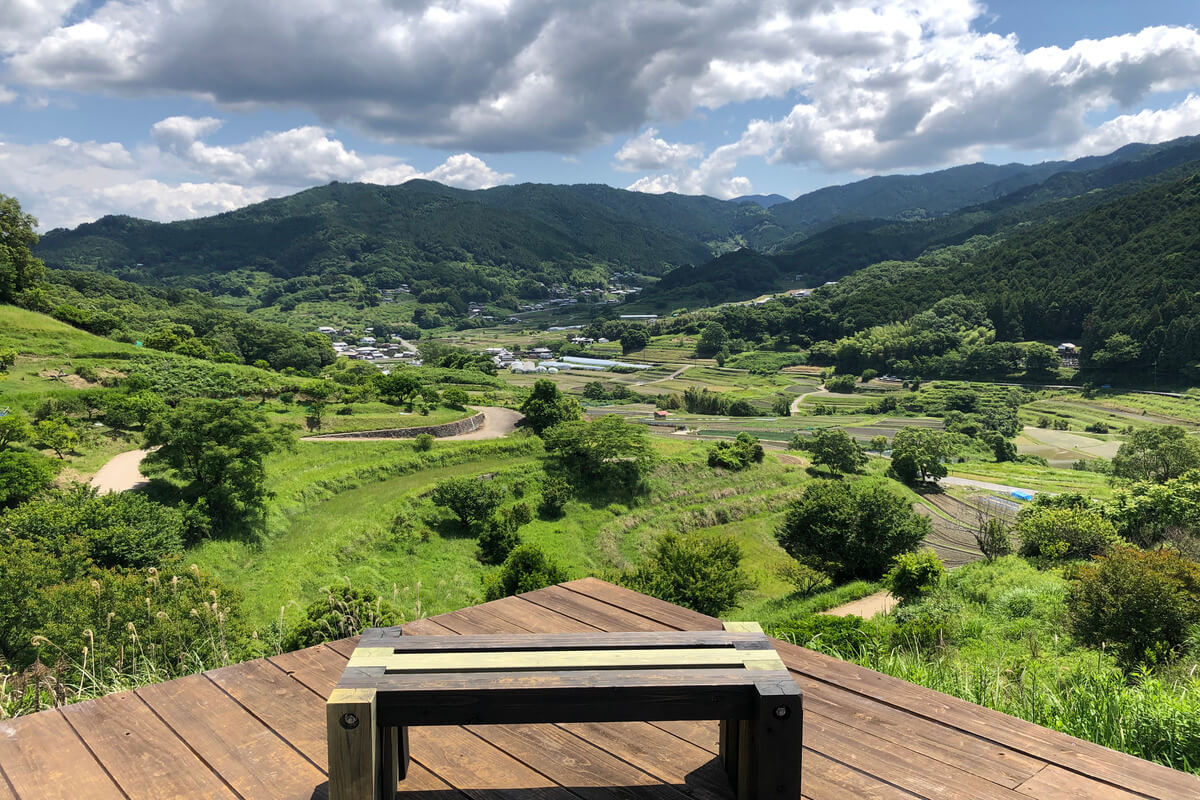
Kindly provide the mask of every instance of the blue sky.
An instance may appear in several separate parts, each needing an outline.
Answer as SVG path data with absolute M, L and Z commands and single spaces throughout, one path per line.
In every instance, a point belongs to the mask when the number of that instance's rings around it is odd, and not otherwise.
M 507 182 L 601 182 L 620 187 L 728 197 L 746 193 L 797 194 L 875 174 L 926 171 L 978 160 L 1030 162 L 1106 152 L 1132 141 L 1156 141 L 1200 133 L 1200 17 L 1194 0 L 1053 0 L 581 0 L 569 4 L 550 0 L 306 0 L 248 4 L 241 0 L 0 0 L 0 192 L 16 195 L 47 229 L 121 212 L 164 221 L 214 213 L 337 179 L 396 183 L 420 176 L 471 189 Z

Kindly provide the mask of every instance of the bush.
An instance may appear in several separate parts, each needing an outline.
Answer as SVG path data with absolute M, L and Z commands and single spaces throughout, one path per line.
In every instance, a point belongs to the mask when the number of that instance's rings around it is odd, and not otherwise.
M 37 453 L 3 449 L 0 453 L 0 509 L 15 506 L 28 500 L 50 485 L 59 468 L 57 463 Z
M 491 565 L 502 564 L 514 549 L 520 545 L 520 537 L 518 531 L 519 525 L 513 517 L 498 514 L 494 516 L 483 525 L 477 541 L 478 547 L 477 558 L 482 563 Z
M 532 544 L 522 544 L 513 549 L 497 572 L 486 577 L 484 581 L 484 594 L 487 601 L 535 590 L 567 580 L 567 574 L 540 549 Z
M 764 450 L 756 437 L 744 432 L 740 432 L 734 441 L 723 441 L 714 443 L 708 450 L 707 462 L 710 467 L 727 469 L 736 471 L 744 469 L 755 463 L 761 463 L 764 457 Z
M 414 449 L 422 452 L 429 451 L 433 448 L 435 437 L 427 433 L 420 433 L 414 439 Z
M 1108 434 L 1111 429 L 1109 425 L 1101 421 L 1097 421 L 1084 427 L 1085 432 L 1097 433 L 1098 434 Z
M 852 482 L 821 482 L 809 484 L 800 499 L 792 503 L 776 532 L 776 539 L 792 557 L 841 581 L 859 578 L 874 580 L 882 576 L 895 556 L 915 549 L 932 529 L 929 520 L 913 512 L 906 498 L 893 491 L 885 479 L 867 478 Z
M 442 401 L 448 406 L 459 409 L 463 409 L 469 401 L 469 395 L 464 389 L 457 387 L 449 387 L 442 394 Z
M 830 586 L 832 582 L 826 574 L 807 565 L 791 560 L 778 569 L 778 576 L 792 586 L 796 594 L 802 597 L 807 597 Z
M 824 388 L 830 392 L 850 394 L 855 391 L 857 384 L 856 378 L 852 375 L 839 375 L 825 379 Z
M 371 627 L 385 627 L 398 624 L 403 621 L 400 611 L 375 593 L 346 586 L 335 589 L 326 588 L 324 597 L 308 606 L 302 619 L 288 632 L 283 641 L 283 649 L 294 650 L 361 634 L 364 629 Z
M 1022 510 L 1018 517 L 1015 529 L 1021 543 L 1020 552 L 1022 556 L 1055 559 L 1074 559 L 1087 558 L 1105 553 L 1109 548 L 1121 541 L 1112 522 L 1106 519 L 1096 510 L 1089 508 L 1058 508 L 1036 505 Z
M 814 614 L 807 617 L 783 623 L 770 629 L 771 636 L 789 641 L 800 646 L 843 657 L 854 654 L 871 636 L 866 623 L 861 617 L 854 615 L 840 616 L 820 614 Z
M 990 518 L 982 521 L 978 529 L 973 531 L 974 537 L 981 552 L 988 561 L 1011 554 L 1013 550 L 1013 546 L 1007 523 L 1002 519 Z
M 432 492 L 432 500 L 437 505 L 451 510 L 458 518 L 463 527 L 470 528 L 489 518 L 505 497 L 503 491 L 492 482 L 476 478 L 454 477 L 436 483 Z
M 898 607 L 893 614 L 896 626 L 891 633 L 891 646 L 912 650 L 922 651 L 941 650 L 953 642 L 959 629 L 962 604 L 954 598 L 935 595 L 915 603 Z
M 571 499 L 573 493 L 569 481 L 557 475 L 547 475 L 542 482 L 542 494 L 538 509 L 538 515 L 545 519 L 557 519 L 563 515 L 566 503 Z
M 1131 547 L 1116 547 L 1108 555 L 1077 569 L 1067 597 L 1072 629 L 1079 640 L 1092 645 L 1112 648 L 1126 667 L 1141 662 L 1153 663 L 1176 654 L 1185 643 L 1190 631 L 1200 624 L 1200 565 L 1169 550 L 1142 551 Z
M 934 551 L 924 550 L 917 553 L 904 553 L 895 557 L 893 567 L 885 576 L 884 583 L 893 595 L 902 603 L 909 603 L 926 595 L 938 585 L 945 571 L 944 566 Z
M 649 553 L 642 557 L 632 570 L 621 576 L 621 583 L 633 589 L 712 616 L 718 616 L 735 607 L 741 594 L 754 587 L 754 583 L 740 567 L 742 552 L 735 540 L 728 536 L 711 537 L 700 534 L 682 535 L 667 532 L 657 539 Z

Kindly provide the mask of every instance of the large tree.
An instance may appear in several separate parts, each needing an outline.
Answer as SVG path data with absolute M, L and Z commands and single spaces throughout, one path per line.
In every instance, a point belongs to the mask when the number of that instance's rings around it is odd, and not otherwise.
M 867 463 L 867 457 L 855 440 L 843 429 L 823 429 L 815 432 L 811 439 L 803 442 L 805 449 L 810 452 L 814 463 L 827 466 L 833 474 L 852 473 L 860 471 Z
M 590 482 L 598 486 L 634 489 L 657 459 L 647 437 L 645 426 L 627 423 L 619 415 L 606 415 L 592 422 L 576 421 L 563 423 L 547 430 L 544 437 L 547 452 L 578 482 Z
M 15 198 L 0 194 L 0 303 L 12 303 L 18 293 L 37 284 L 44 276 L 44 266 L 41 260 L 33 256 L 32 249 L 38 239 L 34 229 L 37 223 L 35 218 L 23 212 L 19 203 Z
M 193 399 L 182 400 L 177 407 L 155 418 L 146 425 L 145 446 L 156 449 L 142 462 L 151 475 L 155 471 L 176 477 L 185 483 L 184 495 L 200 504 L 216 526 L 222 528 L 252 522 L 260 518 L 266 494 L 264 458 L 276 450 L 294 448 L 294 441 L 286 426 L 271 424 L 264 412 L 239 400 Z
M 887 571 L 894 556 L 914 550 L 932 529 L 929 520 L 913 512 L 906 499 L 891 487 L 885 479 L 866 478 L 852 482 L 819 482 L 810 484 L 800 499 L 792 503 L 776 532 L 776 537 L 785 551 L 799 561 L 841 580 L 860 578 L 875 580 Z
M 1117 477 L 1135 480 L 1162 482 L 1177 478 L 1189 471 L 1200 468 L 1200 439 L 1189 434 L 1181 427 L 1168 425 L 1137 430 L 1118 450 L 1112 461 L 1113 473 Z
M 563 395 L 554 381 L 547 379 L 539 379 L 535 383 L 531 393 L 518 410 L 524 415 L 523 425 L 541 436 L 547 429 L 560 424 L 578 420 L 581 414 L 579 403 L 573 398 Z
M 953 453 L 948 437 L 941 432 L 919 427 L 907 427 L 898 432 L 892 440 L 892 470 L 901 480 L 911 484 L 943 477 L 948 473 L 943 461 Z
M 486 520 L 504 499 L 505 493 L 492 482 L 479 479 L 459 476 L 448 478 L 437 483 L 434 487 L 432 495 L 433 502 L 452 511 L 458 518 L 464 528 L 470 528 Z

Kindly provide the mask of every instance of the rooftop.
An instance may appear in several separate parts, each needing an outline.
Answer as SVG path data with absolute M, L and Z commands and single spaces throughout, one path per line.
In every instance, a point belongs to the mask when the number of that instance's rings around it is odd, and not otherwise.
M 43 798 L 326 798 L 325 702 L 356 642 L 350 639 L 217 670 L 0 723 L 0 800 Z M 809 800 L 948 798 L 967 800 L 1200 798 L 1199 779 L 779 641 L 774 643 L 804 692 L 803 796 Z M 399 794 L 417 800 L 733 800 L 717 760 L 717 725 L 705 722 L 630 723 L 444 727 L 411 729 L 412 768 Z M 592 578 L 588 578 L 406 624 L 405 634 L 694 630 L 721 629 L 720 621 Z

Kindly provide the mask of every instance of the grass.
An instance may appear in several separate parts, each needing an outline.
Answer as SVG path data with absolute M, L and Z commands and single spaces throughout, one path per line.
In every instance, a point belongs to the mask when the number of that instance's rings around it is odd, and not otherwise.
M 1113 491 L 1105 475 L 1096 473 L 1065 469 L 1058 469 L 1011 462 L 996 463 L 971 461 L 973 462 L 947 464 L 951 476 L 1056 493 L 1079 492 L 1098 498 L 1109 498 Z
M 326 407 L 320 430 L 310 432 L 316 434 L 322 434 L 437 425 L 461 419 L 476 413 L 474 409 L 461 410 L 439 406 L 424 415 L 380 402 L 348 404 L 354 413 L 350 415 L 337 415 L 336 410 L 345 406 L 341 404 L 331 404 Z M 306 406 L 300 403 L 288 404 L 273 402 L 264 406 L 273 420 L 297 426 L 305 434 L 311 433 L 305 430 Z

